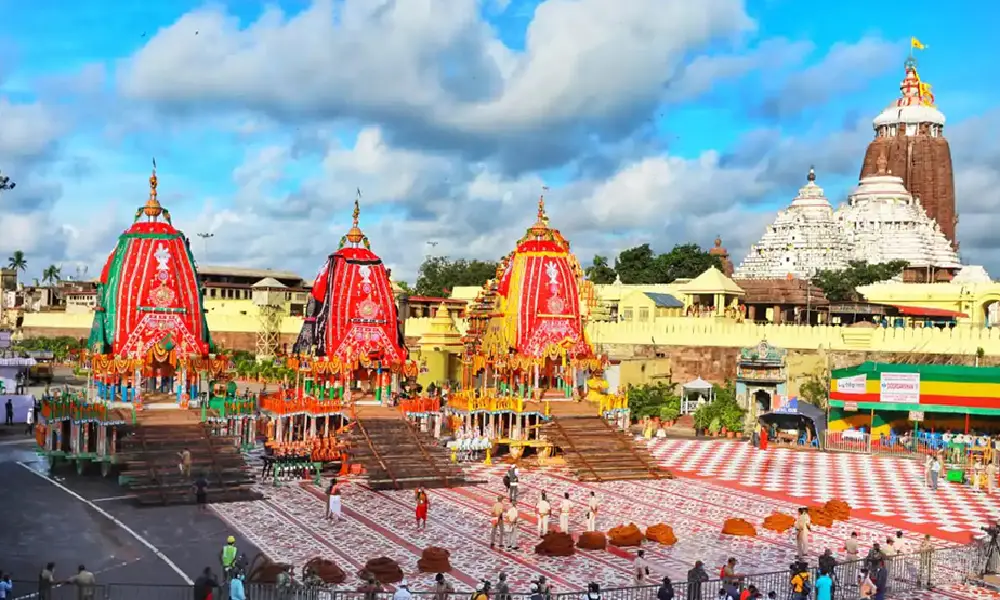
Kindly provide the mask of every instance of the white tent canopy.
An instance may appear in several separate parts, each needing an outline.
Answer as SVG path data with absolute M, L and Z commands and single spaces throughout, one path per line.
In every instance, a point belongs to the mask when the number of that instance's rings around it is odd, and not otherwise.
M 682 386 L 685 391 L 689 390 L 692 391 L 707 391 L 713 389 L 713 385 L 699 377 L 698 378 Z
M 714 385 L 704 380 L 700 377 L 682 386 L 681 403 L 681 414 L 689 414 L 694 412 L 699 404 L 703 402 L 711 402 L 714 395 Z

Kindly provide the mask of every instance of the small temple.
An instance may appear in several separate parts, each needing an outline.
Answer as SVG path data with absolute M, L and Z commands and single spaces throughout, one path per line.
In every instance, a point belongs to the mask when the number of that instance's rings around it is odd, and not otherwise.
M 848 246 L 839 231 L 833 208 L 825 195 L 823 188 L 817 185 L 815 169 L 810 168 L 806 183 L 787 209 L 779 211 L 773 223 L 767 227 L 763 237 L 751 247 L 745 258 L 733 274 L 735 279 L 780 279 L 789 277 L 803 279 L 811 278 L 819 271 L 845 268 L 848 255 Z

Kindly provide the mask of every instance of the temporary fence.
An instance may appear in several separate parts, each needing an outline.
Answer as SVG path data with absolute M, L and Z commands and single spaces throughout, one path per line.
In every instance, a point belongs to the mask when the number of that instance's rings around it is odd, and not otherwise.
M 986 569 L 986 544 L 975 542 L 969 545 L 941 548 L 926 552 L 901 555 L 885 559 L 887 588 L 887 598 L 907 598 L 918 590 L 962 583 L 979 578 Z M 195 594 L 192 586 L 174 586 L 119 584 L 102 584 L 82 589 L 70 584 L 59 585 L 49 590 L 40 591 L 36 583 L 14 582 L 12 597 L 16 599 L 61 600 L 192 600 Z M 753 586 L 765 597 L 773 590 L 781 600 L 794 597 L 791 583 L 792 571 L 788 570 L 739 576 L 737 581 L 724 582 L 715 577 L 672 582 L 676 600 L 712 600 L 718 598 L 720 588 L 740 590 Z M 247 600 L 392 600 L 392 591 L 366 591 L 337 587 L 293 586 L 283 588 L 269 584 L 246 583 L 245 588 Z M 859 597 L 859 577 L 869 564 L 867 560 L 838 563 L 833 570 L 833 600 L 854 600 Z M 656 600 L 660 585 L 658 580 L 654 585 L 600 589 L 600 600 Z M 473 592 L 436 593 L 428 590 L 413 589 L 413 600 L 469 600 Z M 487 594 L 491 600 L 529 600 L 532 595 L 525 593 L 497 594 L 495 587 Z M 582 600 L 587 591 L 558 592 L 548 595 L 549 600 Z M 227 600 L 228 594 L 224 588 L 212 595 L 215 600 Z M 809 580 L 814 585 L 819 574 L 817 569 L 810 569 Z M 989 571 L 996 572 L 995 559 Z
M 913 457 L 922 456 L 942 450 L 930 440 L 916 437 L 898 436 L 877 436 L 873 437 L 871 433 L 856 430 L 834 432 L 826 431 L 824 449 L 832 451 L 879 455 Z

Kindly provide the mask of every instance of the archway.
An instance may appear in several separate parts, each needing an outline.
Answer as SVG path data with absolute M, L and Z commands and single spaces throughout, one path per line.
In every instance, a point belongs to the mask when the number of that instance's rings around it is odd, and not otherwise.
M 982 310 L 983 322 L 985 327 L 1000 326 L 1000 301 L 996 300 L 988 300 L 982 304 Z
M 753 394 L 754 405 L 758 416 L 765 414 L 771 410 L 772 396 L 767 390 L 761 389 L 757 389 Z

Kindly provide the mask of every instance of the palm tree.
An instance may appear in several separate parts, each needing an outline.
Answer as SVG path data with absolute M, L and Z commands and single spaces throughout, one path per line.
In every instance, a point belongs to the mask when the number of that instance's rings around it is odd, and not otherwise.
M 14 270 L 15 282 L 15 287 L 17 283 L 18 271 L 26 271 L 27 263 L 24 252 L 20 250 L 15 250 L 9 258 L 8 256 L 8 268 Z M 3 184 L 2 179 L 0 179 L 0 184 Z
M 52 284 L 56 283 L 61 280 L 61 267 L 54 265 L 50 265 L 43 270 L 42 279 L 43 282 L 48 282 Z

